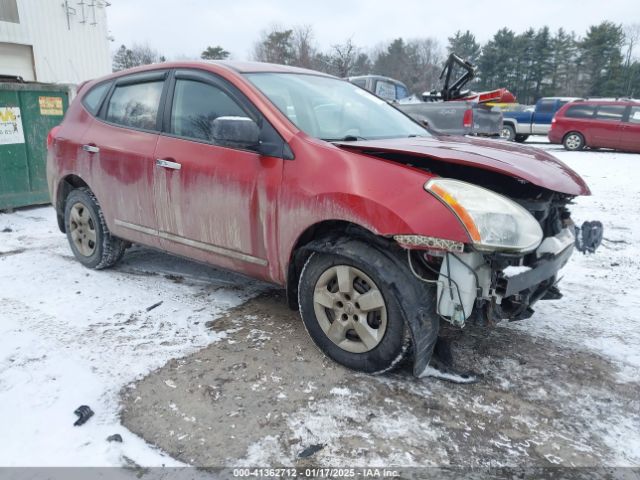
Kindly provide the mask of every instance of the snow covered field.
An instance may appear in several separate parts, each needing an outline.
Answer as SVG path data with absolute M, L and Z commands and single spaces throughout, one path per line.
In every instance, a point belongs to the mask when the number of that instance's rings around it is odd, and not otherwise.
M 239 276 L 194 264 L 142 248 L 133 248 L 113 271 L 88 271 L 73 259 L 64 235 L 59 232 L 51 206 L 0 214 L 0 425 L 0 465 L 64 466 L 123 465 L 131 461 L 144 466 L 181 464 L 125 429 L 119 422 L 119 392 L 124 386 L 167 363 L 170 359 L 183 357 L 227 336 L 224 330 L 211 330 L 204 325 L 264 290 L 266 286 Z M 535 144 L 540 148 L 548 149 L 580 173 L 592 188 L 593 196 L 580 198 L 572 209 L 574 221 L 600 220 L 604 223 L 606 240 L 596 255 L 575 254 L 564 274 L 561 289 L 565 296 L 561 302 L 540 302 L 532 319 L 502 326 L 571 349 L 596 352 L 615 363 L 618 383 L 640 383 L 640 155 L 605 152 L 566 152 L 557 146 Z M 640 435 L 637 418 L 594 418 L 599 434 L 616 454 L 614 464 L 637 465 L 640 460 Z M 84 426 L 73 427 L 75 408 L 88 404 L 96 414 Z M 125 442 L 106 442 L 107 436 L 119 433 Z M 335 424 L 333 417 L 316 417 L 314 422 Z M 147 312 L 146 308 L 164 302 Z

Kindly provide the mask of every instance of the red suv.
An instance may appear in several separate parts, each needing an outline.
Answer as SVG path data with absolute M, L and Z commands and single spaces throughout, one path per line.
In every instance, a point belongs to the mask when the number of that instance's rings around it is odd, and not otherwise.
M 555 286 L 557 273 L 574 251 L 574 228 L 567 208 L 574 196 L 590 194 L 586 183 L 573 171 L 544 151 L 497 141 L 434 135 L 384 100 L 348 82 L 318 72 L 270 64 L 223 62 L 162 63 L 117 73 L 82 85 L 62 124 L 49 134 L 48 181 L 59 224 L 79 262 L 97 270 L 114 265 L 133 242 L 253 276 L 286 287 L 289 305 L 299 310 L 310 336 L 328 356 L 353 369 L 376 373 L 395 366 L 407 354 L 413 354 L 415 374 L 423 373 L 431 357 L 442 320 L 459 327 L 470 321 L 491 325 L 501 319 L 527 318 L 536 300 L 560 298 Z
M 607 101 L 603 100 L 587 100 L 568 103 L 559 110 L 554 117 L 548 137 L 551 143 L 558 144 L 562 143 L 567 150 L 581 150 L 586 147 L 593 148 L 608 148 L 625 151 L 640 152 L 640 101 L 628 100 Z

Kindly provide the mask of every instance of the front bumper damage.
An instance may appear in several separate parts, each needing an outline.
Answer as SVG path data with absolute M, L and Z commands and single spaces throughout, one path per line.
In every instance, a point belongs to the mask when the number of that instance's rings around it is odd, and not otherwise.
M 580 228 L 574 227 L 573 223 L 569 222 L 556 235 L 545 238 L 535 251 L 526 254 L 494 253 L 485 253 L 472 250 L 463 252 L 423 250 L 421 254 L 426 265 L 438 257 L 441 261 L 435 282 L 437 286 L 436 312 L 441 318 L 455 327 L 462 328 L 468 321 L 483 326 L 492 326 L 503 320 L 513 321 L 528 318 L 534 313 L 532 307 L 538 300 L 553 300 L 563 297 L 557 287 L 559 271 L 564 267 L 575 250 L 594 252 L 600 242 L 592 241 L 587 249 L 580 248 L 584 239 L 602 238 L 602 225 L 598 222 L 587 222 Z M 423 375 L 429 361 L 429 357 L 419 358 L 414 356 L 414 375 L 419 376 Z M 577 241 L 576 232 L 580 235 Z

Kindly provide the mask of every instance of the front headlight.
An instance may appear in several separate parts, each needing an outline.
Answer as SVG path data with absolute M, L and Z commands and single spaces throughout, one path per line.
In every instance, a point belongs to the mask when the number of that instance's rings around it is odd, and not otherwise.
M 508 198 L 489 190 L 472 184 L 457 180 L 442 178 L 436 178 L 429 180 L 423 187 L 448 206 L 457 216 L 463 224 L 471 237 L 476 248 L 485 251 L 502 250 L 522 252 L 531 251 L 539 245 L 543 237 L 543 232 L 537 220 L 524 208 Z

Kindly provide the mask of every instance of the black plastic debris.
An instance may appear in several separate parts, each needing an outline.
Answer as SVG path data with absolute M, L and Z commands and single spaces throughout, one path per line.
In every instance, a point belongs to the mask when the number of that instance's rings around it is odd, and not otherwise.
M 156 308 L 162 304 L 163 302 L 164 301 L 160 301 L 146 308 L 147 313 L 148 312 Z
M 107 439 L 108 442 L 115 442 L 122 443 L 123 441 L 121 435 L 116 433 L 117 434 L 110 435 Z
M 325 447 L 325 445 L 323 444 L 313 444 L 303 450 L 298 456 L 298 458 L 305 458 L 309 457 L 313 455 Z
M 603 241 L 603 226 L 601 222 L 597 221 L 593 221 L 591 222 L 587 221 L 583 223 L 581 227 L 575 227 L 575 241 L 576 249 L 584 254 L 589 253 L 594 253 Z
M 90 407 L 85 405 L 82 405 L 73 412 L 79 417 L 74 424 L 74 426 L 80 426 L 87 422 L 94 414 Z

